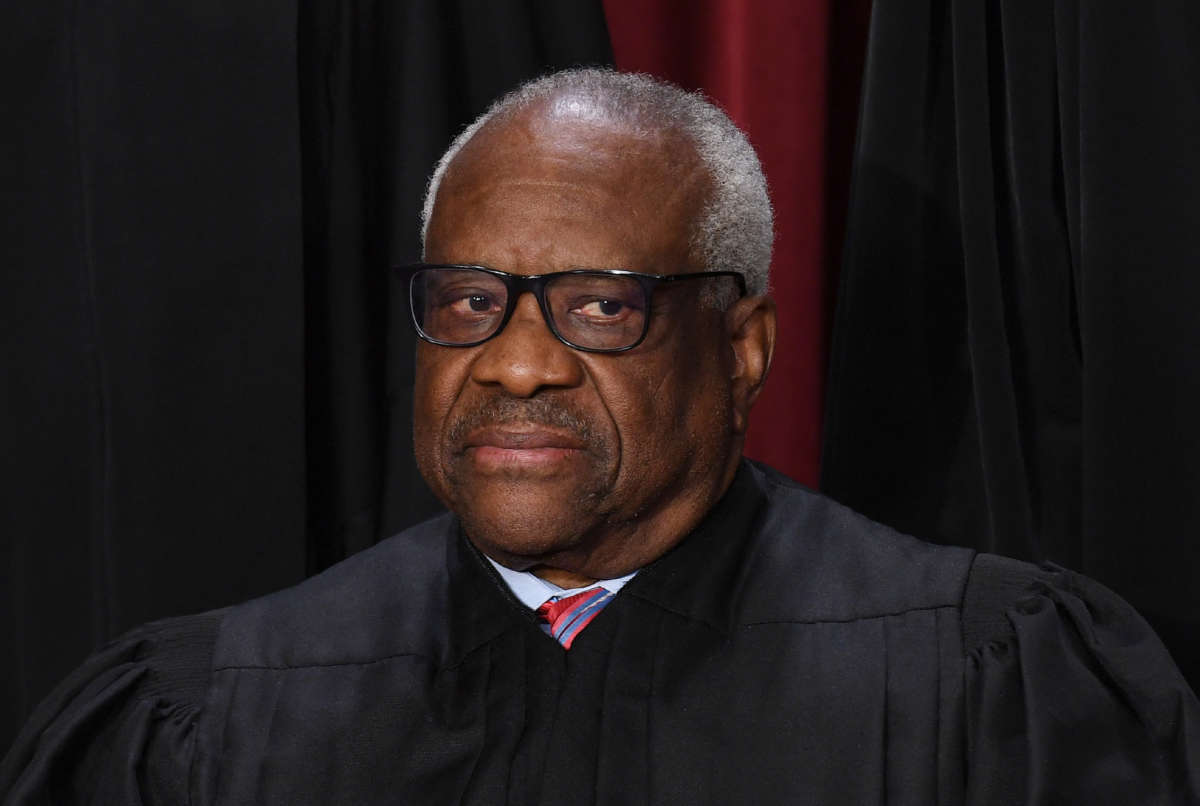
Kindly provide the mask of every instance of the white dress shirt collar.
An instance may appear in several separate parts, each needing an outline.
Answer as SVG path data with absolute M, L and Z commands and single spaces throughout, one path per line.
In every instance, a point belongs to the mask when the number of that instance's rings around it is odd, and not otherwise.
M 599 580 L 583 587 L 564 589 L 539 577 L 528 571 L 515 571 L 505 567 L 484 555 L 492 565 L 517 599 L 532 610 L 536 610 L 541 605 L 552 597 L 563 598 L 599 586 L 615 594 L 635 575 L 637 571 L 615 579 Z

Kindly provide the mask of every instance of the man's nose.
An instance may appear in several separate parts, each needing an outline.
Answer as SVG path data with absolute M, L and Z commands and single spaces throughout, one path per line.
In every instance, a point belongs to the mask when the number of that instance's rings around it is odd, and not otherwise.
M 507 393 L 515 397 L 531 397 L 544 388 L 552 387 L 567 388 L 579 385 L 583 379 L 583 369 L 576 351 L 559 341 L 550 330 L 532 293 L 524 293 L 518 301 L 512 316 L 502 332 L 481 346 L 482 351 L 472 366 L 472 379 L 480 384 L 501 386 Z

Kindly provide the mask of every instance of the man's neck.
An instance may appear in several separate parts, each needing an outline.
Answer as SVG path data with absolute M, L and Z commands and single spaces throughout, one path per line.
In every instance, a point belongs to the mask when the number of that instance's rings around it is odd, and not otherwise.
M 594 583 L 596 579 L 573 572 L 546 566 L 538 566 L 528 570 L 538 577 L 564 589 L 571 589 L 585 587 Z

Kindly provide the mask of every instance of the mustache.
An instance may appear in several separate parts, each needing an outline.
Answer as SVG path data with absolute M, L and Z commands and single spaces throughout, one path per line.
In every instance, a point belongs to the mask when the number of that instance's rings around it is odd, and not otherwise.
M 464 443 L 469 434 L 481 427 L 530 424 L 570 432 L 592 450 L 604 450 L 605 443 L 599 432 L 585 416 L 568 403 L 540 397 L 525 399 L 497 396 L 481 400 L 459 414 L 451 424 L 447 432 L 447 442 L 453 453 L 458 454 L 465 450 Z

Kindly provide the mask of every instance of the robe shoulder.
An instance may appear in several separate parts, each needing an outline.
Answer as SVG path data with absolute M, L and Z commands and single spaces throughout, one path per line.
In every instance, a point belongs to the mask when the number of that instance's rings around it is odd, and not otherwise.
M 1200 704 L 1152 628 L 1119 596 L 1091 578 L 1050 564 L 1036 565 L 990 554 L 931 544 L 896 532 L 757 464 L 755 478 L 768 499 L 759 516 L 758 540 L 748 554 L 746 622 L 887 620 L 896 615 L 934 608 L 959 622 L 968 804 L 1108 803 L 1200 804 Z
M 211 660 L 220 625 L 228 611 L 220 610 L 146 624 L 109 643 L 70 675 L 36 709 L 0 765 L 0 800 L 3 804 L 184 802 L 196 727 L 210 683 Z
M 213 661 L 216 668 L 285 668 L 371 662 L 403 655 L 442 657 L 448 650 L 442 625 L 449 611 L 449 580 L 456 554 L 457 523 L 451 515 L 443 515 L 417 525 L 352 556 L 300 584 L 236 607 L 224 623 Z
M 0 765 L 0 803 L 186 803 L 199 725 L 217 670 L 233 667 L 287 668 L 293 666 L 367 662 L 392 654 L 432 653 L 429 619 L 439 608 L 432 603 L 444 596 L 447 540 L 454 527 L 446 515 L 408 529 L 291 588 L 221 610 L 159 621 L 138 627 L 96 652 L 58 686 L 33 714 Z
M 762 465 L 752 463 L 755 479 L 767 499 L 756 518 L 752 542 L 743 561 L 746 596 L 744 621 L 819 621 L 840 622 L 880 618 L 919 610 L 956 609 L 960 608 L 975 552 L 963 547 L 937 545 L 906 535 L 866 517 Z
M 962 621 L 968 759 L 968 803 L 1093 803 L 1200 804 L 1200 704 L 1154 631 L 1120 596 L 1088 577 L 1048 564 L 1039 566 L 982 553 L 975 558 L 964 597 Z

